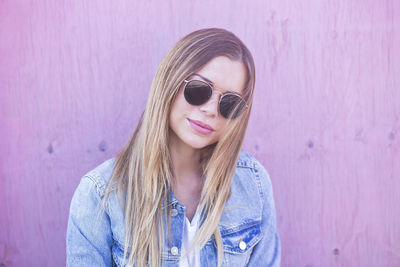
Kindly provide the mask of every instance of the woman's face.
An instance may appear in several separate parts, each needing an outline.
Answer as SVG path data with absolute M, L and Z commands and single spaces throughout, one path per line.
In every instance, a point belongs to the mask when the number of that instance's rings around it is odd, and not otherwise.
M 205 81 L 213 85 L 213 93 L 210 99 L 204 104 L 199 106 L 195 106 L 188 103 L 184 96 L 184 87 L 185 83 L 183 83 L 173 103 L 169 117 L 169 125 L 172 131 L 171 138 L 178 142 L 196 149 L 200 149 L 217 142 L 224 131 L 228 120 L 220 115 L 218 109 L 220 93 L 224 93 L 230 91 L 235 92 L 242 95 L 242 91 L 245 86 L 246 80 L 246 69 L 243 63 L 239 61 L 233 61 L 225 56 L 218 56 L 211 60 L 201 69 L 186 80 L 197 79 Z

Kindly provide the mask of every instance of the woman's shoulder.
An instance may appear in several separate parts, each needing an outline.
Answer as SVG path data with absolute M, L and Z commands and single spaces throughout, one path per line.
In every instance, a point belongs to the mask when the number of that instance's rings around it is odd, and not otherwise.
M 110 251 L 111 245 L 113 250 L 118 251 L 118 248 L 123 247 L 125 234 L 124 223 L 124 215 L 122 207 L 116 194 L 111 194 L 107 200 L 107 205 L 104 207 L 102 202 L 107 184 L 110 179 L 114 169 L 116 159 L 112 158 L 103 162 L 85 174 L 81 179 L 73 195 L 70 206 L 67 231 L 67 255 L 71 259 L 82 255 L 82 251 L 87 251 L 88 256 L 81 260 L 88 259 L 92 261 L 98 259 L 111 264 L 112 258 Z M 101 258 L 94 258 L 95 253 L 100 253 Z M 93 263 L 85 266 L 93 266 Z
M 259 161 L 252 155 L 249 152 L 241 151 L 239 155 L 238 161 L 237 164 L 238 167 L 251 167 L 255 168 L 258 167 L 254 164 L 258 164 L 261 165 Z
M 232 186 L 235 193 L 236 191 L 236 197 L 245 198 L 254 203 L 263 203 L 268 194 L 272 191 L 272 185 L 271 180 L 269 174 L 264 166 L 254 156 L 247 152 L 241 152 L 238 159 Z
M 89 180 L 93 185 L 96 189 L 98 193 L 101 197 L 104 195 L 105 189 L 109 180 L 110 180 L 112 174 L 115 166 L 115 159 L 114 157 L 107 160 L 96 166 L 96 167 L 89 171 L 82 177 L 81 182 L 85 180 Z
M 256 183 L 261 182 L 271 184 L 270 178 L 269 174 L 265 168 L 254 156 L 247 152 L 241 151 L 237 163 L 236 168 L 237 172 L 240 169 L 248 169 L 252 175 L 249 174 L 249 172 L 245 172 L 246 176 L 250 176 L 254 178 Z
M 260 226 L 262 222 L 265 200 L 271 186 L 269 176 L 263 165 L 253 156 L 249 153 L 245 152 L 241 152 L 238 159 L 232 183 L 231 194 L 225 205 L 224 211 L 221 216 L 220 225 L 221 234 L 222 236 L 230 234 L 234 232 L 253 231 L 252 233 L 259 233 L 254 235 L 254 239 L 248 240 L 249 244 L 255 244 L 261 237 Z

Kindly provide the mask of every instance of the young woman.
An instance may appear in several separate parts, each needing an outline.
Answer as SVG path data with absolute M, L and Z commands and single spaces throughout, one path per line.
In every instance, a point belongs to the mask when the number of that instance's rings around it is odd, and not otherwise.
M 74 266 L 280 266 L 280 242 L 276 225 L 276 217 L 271 182 L 265 169 L 256 159 L 247 153 L 240 152 L 251 111 L 255 76 L 255 68 L 251 54 L 244 44 L 232 33 L 222 29 L 211 28 L 196 31 L 187 35 L 172 48 L 160 64 L 152 84 L 149 99 L 136 130 L 128 143 L 117 156 L 103 163 L 84 176 L 74 194 L 71 204 L 67 233 L 67 266 Z

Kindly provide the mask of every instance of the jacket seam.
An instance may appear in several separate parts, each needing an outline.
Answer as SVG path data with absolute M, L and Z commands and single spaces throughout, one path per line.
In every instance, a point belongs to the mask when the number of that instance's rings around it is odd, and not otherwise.
M 263 205 L 262 206 L 264 205 L 264 199 L 263 201 L 264 195 L 263 188 L 261 183 L 260 174 L 259 168 L 254 168 L 253 171 L 259 195 Z M 256 162 L 255 165 L 257 164 Z
M 105 185 L 98 180 L 102 178 L 100 176 L 96 171 L 94 176 L 93 173 L 87 174 L 82 178 L 87 178 L 92 181 L 100 198 L 102 199 L 104 195 L 104 189 Z

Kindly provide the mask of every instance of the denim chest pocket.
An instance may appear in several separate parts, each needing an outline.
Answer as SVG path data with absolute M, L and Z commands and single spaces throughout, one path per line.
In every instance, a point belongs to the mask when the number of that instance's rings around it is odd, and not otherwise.
M 222 240 L 224 248 L 224 266 L 246 266 L 249 260 L 254 247 L 260 241 L 262 237 L 261 226 L 261 221 L 252 221 L 232 228 L 228 228 L 220 227 L 221 235 Z

